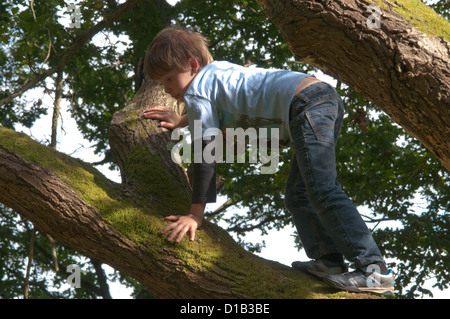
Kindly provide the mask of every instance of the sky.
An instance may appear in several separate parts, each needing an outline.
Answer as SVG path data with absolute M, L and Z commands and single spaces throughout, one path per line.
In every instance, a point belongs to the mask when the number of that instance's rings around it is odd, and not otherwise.
M 81 159 L 86 162 L 96 162 L 102 159 L 102 155 L 95 155 L 93 149 L 93 145 L 83 138 L 82 134 L 78 131 L 75 120 L 69 115 L 67 102 L 63 99 L 61 107 L 61 114 L 57 136 L 57 150 L 67 154 Z M 303 250 L 299 252 L 294 246 L 294 240 L 292 235 L 295 231 L 293 227 L 288 227 L 279 231 L 274 230 L 269 232 L 269 235 L 263 237 L 266 245 L 258 255 L 266 259 L 277 261 L 283 264 L 290 266 L 292 262 L 298 260 L 305 261 L 309 260 Z M 43 95 L 42 91 L 38 90 L 30 90 L 26 95 L 31 99 L 34 97 L 43 98 L 43 105 L 47 106 L 49 111 L 47 115 L 40 118 L 30 130 L 16 125 L 16 131 L 21 131 L 44 143 L 51 138 L 51 123 L 53 100 L 47 95 Z M 112 298 L 129 298 L 129 289 L 117 284 L 110 283 Z M 100 166 L 95 167 L 105 175 L 105 176 L 114 181 L 120 183 L 120 176 L 118 171 L 113 171 L 109 170 L 108 165 Z M 260 241 L 261 237 L 259 231 L 254 231 L 245 237 L 245 241 Z M 435 298 L 443 298 L 450 299 L 450 293 L 448 290 L 443 292 L 434 289 Z M 216 204 L 207 204 L 207 210 L 211 211 L 220 206 L 227 198 L 220 198 Z M 335 85 L 335 80 L 319 72 L 316 77 Z M 178 0 L 172 0 L 168 3 L 174 3 Z M 48 86 L 52 87 L 52 83 Z M 224 225 L 218 224 L 223 227 Z

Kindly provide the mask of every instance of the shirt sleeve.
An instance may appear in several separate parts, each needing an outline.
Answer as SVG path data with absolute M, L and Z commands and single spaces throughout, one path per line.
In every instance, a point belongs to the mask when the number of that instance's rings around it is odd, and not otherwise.
M 202 155 L 202 161 L 199 163 L 193 162 L 193 179 L 192 183 L 193 187 L 192 196 L 192 204 L 208 203 L 212 203 L 216 202 L 216 161 L 209 163 L 205 162 Z M 203 151 L 206 146 L 214 140 L 214 136 L 210 139 L 202 139 L 202 146 L 201 150 L 196 151 Z M 195 147 L 194 150 L 195 153 Z
M 189 94 L 184 97 L 188 112 L 189 129 L 193 140 L 205 137 L 206 136 L 211 136 L 215 135 L 214 130 L 207 130 L 210 129 L 219 129 L 219 116 L 216 105 L 209 100 L 205 98 L 198 96 Z
M 213 142 L 216 134 L 219 127 L 219 119 L 217 109 L 213 103 L 209 100 L 200 96 L 187 94 L 184 98 L 187 107 L 189 124 L 194 151 L 194 155 L 192 183 L 193 187 L 192 194 L 192 204 L 205 203 L 211 203 L 216 202 L 216 160 L 205 161 L 204 154 L 204 149 L 209 143 Z M 210 154 L 214 156 L 215 154 Z

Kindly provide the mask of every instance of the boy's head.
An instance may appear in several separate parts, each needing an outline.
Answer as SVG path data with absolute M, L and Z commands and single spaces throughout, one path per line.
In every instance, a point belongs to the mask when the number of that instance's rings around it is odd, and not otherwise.
M 203 67 L 212 62 L 213 59 L 208 49 L 208 40 L 200 34 L 196 32 L 186 30 L 176 27 L 168 27 L 158 33 L 149 46 L 145 58 L 144 68 L 151 79 L 158 80 L 171 71 L 186 71 L 190 69 L 189 60 L 194 58 L 198 63 L 198 71 Z

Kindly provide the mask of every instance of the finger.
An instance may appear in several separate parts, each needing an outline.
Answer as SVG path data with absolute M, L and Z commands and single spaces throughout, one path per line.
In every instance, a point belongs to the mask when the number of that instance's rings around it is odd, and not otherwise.
M 147 112 L 143 114 L 144 118 L 151 119 L 159 120 L 164 119 L 164 115 L 156 112 L 151 111 L 153 112 Z
M 187 232 L 188 232 L 189 228 L 190 227 L 184 227 L 184 229 L 183 227 L 179 233 L 178 234 L 178 238 L 177 236 L 176 242 L 179 243 Z
M 164 234 L 169 231 L 175 228 L 176 226 L 176 224 L 171 224 L 167 226 L 161 231 L 161 234 Z
M 171 224 L 165 227 L 161 232 L 161 234 L 164 234 L 169 231 L 173 229 L 179 225 L 176 222 L 179 218 L 181 216 L 176 216 L 173 215 L 165 217 L 165 220 L 175 222 Z
M 168 112 L 163 111 L 165 110 L 154 109 L 151 109 L 144 111 L 144 115 L 157 114 L 163 115 Z
M 190 232 L 190 241 L 194 241 L 195 239 L 195 231 L 196 233 L 195 229 L 192 229 Z
M 163 121 L 160 122 L 160 127 L 161 127 L 169 129 L 173 129 L 174 127 L 175 126 L 171 123 Z
M 168 241 L 172 241 L 174 237 L 178 235 L 183 229 L 184 226 L 182 225 L 177 225 L 172 231 L 170 235 L 169 235 L 167 239 Z
M 144 109 L 144 113 L 149 112 L 155 111 L 158 112 L 156 111 L 166 110 L 166 108 L 159 106 L 154 106 L 156 107 L 146 109 L 145 111 Z
M 162 114 L 167 113 L 167 109 L 158 107 L 153 108 L 147 109 L 143 111 L 144 115 L 157 114 Z

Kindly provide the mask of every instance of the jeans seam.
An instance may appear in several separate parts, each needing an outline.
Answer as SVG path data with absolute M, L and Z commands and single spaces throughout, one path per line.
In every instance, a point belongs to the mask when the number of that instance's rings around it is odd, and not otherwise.
M 348 248 L 349 248 L 353 251 L 353 255 L 359 256 L 358 255 L 358 250 L 354 247 L 343 228 L 333 209 L 327 205 L 327 204 L 324 200 L 324 207 L 329 210 L 333 217 L 334 221 L 338 226 L 340 230 L 341 234 L 345 239 Z
M 314 231 L 317 235 L 317 238 L 319 238 L 319 255 L 323 255 L 327 253 L 328 253 L 324 247 L 322 238 L 316 224 L 312 218 L 312 216 L 308 215 L 308 217 L 312 222 L 314 226 Z M 294 196 L 294 200 L 298 205 L 299 203 L 297 199 L 297 192 L 296 185 L 294 185 L 294 189 L 295 191 Z M 310 196 L 311 197 L 306 188 L 306 182 L 305 184 L 305 189 L 308 195 L 308 200 L 311 202 Z M 300 165 L 298 164 L 298 160 L 295 156 L 295 163 L 291 163 L 291 165 L 295 164 L 296 165 Z M 299 168 L 299 178 L 304 178 L 301 174 L 300 167 Z M 305 151 L 305 155 L 308 159 L 308 153 L 306 148 Z M 314 177 L 310 176 L 311 180 Z M 307 161 L 308 165 L 309 167 L 309 161 Z M 321 217 L 318 214 L 319 218 Z M 311 169 L 307 170 L 310 171 L 310 170 Z M 316 192 L 315 189 L 314 192 Z M 319 258 L 318 256 L 317 259 Z

